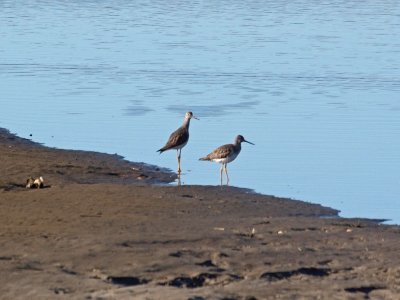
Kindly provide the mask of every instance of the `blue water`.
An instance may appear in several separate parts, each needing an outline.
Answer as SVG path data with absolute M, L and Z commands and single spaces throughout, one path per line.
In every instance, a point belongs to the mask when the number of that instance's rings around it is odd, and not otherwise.
M 0 1 L 0 125 L 21 136 L 59 148 L 94 150 L 122 155 L 129 159 L 176 169 L 176 152 L 155 153 L 166 141 L 170 133 L 182 124 L 184 112 L 190 110 L 202 120 L 192 120 L 190 143 L 182 150 L 183 184 L 219 184 L 219 165 L 196 160 L 218 146 L 232 141 L 238 133 L 257 145 L 244 144 L 238 159 L 229 165 L 231 184 L 254 189 L 258 192 L 310 201 L 339 209 L 344 217 L 386 218 L 400 224 L 400 101 L 400 5 L 398 1 L 348 0 L 200 1 Z

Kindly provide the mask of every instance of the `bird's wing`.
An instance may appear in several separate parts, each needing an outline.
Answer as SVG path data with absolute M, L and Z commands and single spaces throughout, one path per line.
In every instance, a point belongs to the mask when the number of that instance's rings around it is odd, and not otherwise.
M 221 146 L 216 149 L 211 153 L 208 156 L 207 154 L 207 158 L 212 159 L 219 159 L 228 157 L 233 151 L 233 145 L 229 144 L 227 144 L 222 146 Z
M 185 143 L 188 139 L 189 134 L 187 130 L 184 128 L 181 127 L 179 128 L 171 134 L 165 146 L 161 149 L 160 150 L 164 151 L 169 149 L 180 145 Z

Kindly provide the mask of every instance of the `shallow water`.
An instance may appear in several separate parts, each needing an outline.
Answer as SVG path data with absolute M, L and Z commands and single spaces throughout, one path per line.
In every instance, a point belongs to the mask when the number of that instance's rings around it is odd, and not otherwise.
M 231 184 L 254 189 L 258 192 L 301 199 L 340 209 L 344 217 L 386 218 L 400 224 L 400 206 L 398 200 L 400 189 L 400 103 L 398 99 L 400 88 L 400 39 L 400 9 L 398 1 L 173 1 L 120 1 L 0 1 L 0 84 L 1 96 L 0 125 L 19 135 L 54 147 L 92 150 L 120 154 L 133 161 L 140 161 L 176 169 L 175 152 L 155 153 L 166 141 L 170 133 L 182 123 L 184 112 L 190 110 L 202 120 L 192 120 L 190 142 L 182 151 L 183 184 L 219 184 L 219 166 L 196 160 L 220 145 L 231 142 L 238 133 L 257 145 L 244 144 L 238 159 L 229 166 Z

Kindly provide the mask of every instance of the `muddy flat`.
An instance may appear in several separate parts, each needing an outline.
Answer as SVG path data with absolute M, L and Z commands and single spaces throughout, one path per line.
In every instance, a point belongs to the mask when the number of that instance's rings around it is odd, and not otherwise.
M 392 225 L 383 225 L 373 220 L 339 218 L 337 210 L 306 202 L 257 194 L 249 190 L 232 187 L 166 185 L 176 179 L 176 175 L 158 167 L 125 161 L 119 156 L 92 152 L 52 149 L 16 136 L 0 129 L 0 299 L 9 299 L 254 299 L 400 299 L 400 227 Z M 44 178 L 44 189 L 27 189 L 24 184 L 29 176 Z

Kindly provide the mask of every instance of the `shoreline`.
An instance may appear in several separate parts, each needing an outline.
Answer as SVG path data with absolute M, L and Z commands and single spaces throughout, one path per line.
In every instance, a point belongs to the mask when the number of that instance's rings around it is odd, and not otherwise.
M 176 174 L 158 167 L 126 161 L 121 156 L 93 152 L 50 148 L 26 139 L 15 136 L 5 129 L 0 129 L 0 238 L 0 299 L 84 299 L 294 299 L 361 299 L 376 298 L 395 299 L 400 292 L 400 259 L 397 254 L 400 249 L 400 226 L 379 224 L 374 220 L 338 217 L 338 210 L 307 202 L 259 194 L 243 188 L 211 186 L 173 186 L 167 184 L 176 180 Z M 25 189 L 25 181 L 28 176 L 36 177 L 43 176 L 46 189 Z
M 94 151 L 74 150 L 55 148 L 46 146 L 28 139 L 22 138 L 12 133 L 8 129 L 0 128 L 0 145 L 4 153 L 6 148 L 18 151 L 19 159 L 18 164 L 23 174 L 18 175 L 14 174 L 10 179 L 18 181 L 18 185 L 23 184 L 28 176 L 46 176 L 48 182 L 53 182 L 53 184 L 70 183 L 100 183 L 147 184 L 167 184 L 177 180 L 177 175 L 169 170 L 153 165 L 128 161 L 118 154 L 108 154 Z M 0 178 L 0 185 L 5 183 L 6 178 Z M 46 169 L 42 170 L 37 166 L 46 165 Z M 8 164 L 5 168 L 12 169 Z M 86 173 L 84 177 L 79 173 Z M 23 168 L 20 164 L 24 164 Z
M 75 183 L 80 184 L 101 184 L 105 183 L 116 184 L 151 185 L 167 185 L 176 181 L 178 177 L 176 173 L 168 169 L 140 162 L 141 163 L 125 160 L 123 156 L 92 151 L 64 149 L 49 147 L 26 138 L 22 138 L 10 132 L 8 129 L 0 128 L 0 147 L 0 151 L 4 153 L 4 149 L 8 147 L 8 150 L 17 151 L 19 156 L 19 164 L 23 163 L 24 167 L 20 170 L 21 174 L 13 174 L 12 176 L 0 178 L 0 189 L 5 189 L 9 190 L 17 188 L 24 188 L 25 179 L 31 176 L 35 178 L 42 176 L 45 178 L 45 186 L 50 187 L 53 185 L 58 185 Z M 294 201 L 307 205 L 323 208 L 329 217 L 339 217 L 339 210 L 318 204 L 295 199 L 266 195 L 256 192 L 251 189 L 233 186 L 223 187 L 224 188 L 244 193 L 251 193 L 257 195 Z M 196 187 L 206 189 L 221 188 L 220 186 L 202 185 L 186 185 L 189 187 Z M 42 170 L 36 165 L 46 166 Z M 11 169 L 11 166 L 1 167 Z

